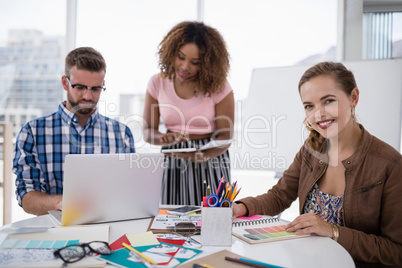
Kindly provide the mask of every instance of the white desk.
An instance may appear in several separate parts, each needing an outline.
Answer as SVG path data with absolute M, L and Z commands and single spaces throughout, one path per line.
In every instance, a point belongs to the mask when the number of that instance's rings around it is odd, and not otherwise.
M 196 257 L 202 257 L 206 255 L 223 249 L 227 249 L 243 256 L 264 262 L 290 268 L 295 267 L 321 267 L 325 264 L 326 267 L 342 267 L 346 268 L 351 267 L 355 267 L 353 260 L 347 251 L 341 246 L 329 238 L 314 236 L 311 237 L 259 244 L 252 245 L 233 237 L 232 247 L 202 247 L 203 252 Z M 135 220 L 116 222 L 111 223 L 109 242 L 111 243 L 126 233 L 137 233 L 146 231 L 150 223 L 150 219 Z M 36 217 L 11 224 L 14 226 L 26 226 L 49 224 L 53 223 L 49 215 Z M 1 235 L 1 230 L 11 225 L 0 227 L 0 244 L 5 237 Z

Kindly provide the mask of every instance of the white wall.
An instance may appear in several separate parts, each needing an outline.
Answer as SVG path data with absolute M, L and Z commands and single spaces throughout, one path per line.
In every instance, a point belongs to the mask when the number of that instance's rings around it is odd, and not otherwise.
M 288 67 L 253 69 L 249 96 L 246 104 L 244 117 L 242 121 L 243 133 L 241 139 L 236 141 L 238 146 L 241 160 L 247 157 L 256 164 L 251 169 L 264 169 L 282 172 L 291 164 L 295 155 L 308 135 L 303 126 L 304 112 L 297 88 L 300 77 L 310 66 L 299 65 Z M 356 114 L 358 119 L 370 133 L 385 141 L 400 151 L 401 144 L 402 64 L 402 60 L 379 60 L 374 61 L 344 62 L 344 65 L 354 73 L 360 93 L 360 101 L 356 108 Z

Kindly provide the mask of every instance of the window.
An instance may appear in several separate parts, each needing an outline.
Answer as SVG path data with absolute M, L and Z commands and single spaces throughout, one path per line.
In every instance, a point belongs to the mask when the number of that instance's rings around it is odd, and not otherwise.
M 372 1 L 363 1 L 363 59 L 375 59 L 398 58 L 402 58 L 402 1 L 380 1 L 372 0 Z
M 66 1 L 42 0 L 34 1 L 26 0 L 12 1 L 0 0 L 0 25 L 0 82 L 2 86 L 0 90 L 0 106 L 6 114 L 21 114 L 27 118 L 38 117 L 38 109 L 41 116 L 57 110 L 58 103 L 63 99 L 63 90 L 59 80 L 64 68 L 64 54 L 51 52 L 54 51 L 63 51 L 66 20 Z M 36 82 L 42 80 L 47 81 L 49 76 L 58 83 L 51 93 L 54 102 L 44 102 L 36 96 L 43 86 Z M 57 63 L 57 68 L 43 68 L 47 66 L 53 66 Z M 36 109 L 24 109 L 28 105 Z M 11 121 L 16 124 L 15 117 L 11 117 Z M 19 130 L 22 126 L 17 124 L 15 128 Z M 34 110 L 36 114 L 29 114 Z
M 236 99 L 242 99 L 247 97 L 250 84 L 252 68 L 287 66 L 301 63 L 311 55 L 324 55 L 321 60 L 329 53 L 328 58 L 334 61 L 335 54 L 333 49 L 336 45 L 337 29 L 337 0 L 324 1 L 310 0 L 285 0 L 279 1 L 251 0 L 247 1 L 239 0 L 205 0 L 205 22 L 219 30 L 223 35 L 227 43 L 231 57 L 231 72 L 230 81 L 236 93 Z
M 107 90 L 102 93 L 102 99 L 114 104 L 118 107 L 118 100 L 119 94 L 131 94 L 140 93 L 145 94 L 146 86 L 149 79 L 153 74 L 158 72 L 156 54 L 158 45 L 164 36 L 175 24 L 184 20 L 196 20 L 196 0 L 164 0 L 142 1 L 120 0 L 111 1 L 105 0 L 87 0 L 78 2 L 77 11 L 77 46 L 91 46 L 100 51 L 105 59 L 108 67 L 106 78 Z M 110 109 L 103 114 L 114 113 Z M 92 18 L 100 18 L 95 20 Z
M 158 67 L 157 47 L 162 39 L 175 24 L 185 20 L 196 20 L 197 10 L 197 0 L 161 0 L 143 1 L 121 0 L 110 1 L 106 0 L 86 0 L 78 2 L 77 11 L 77 47 L 84 46 L 91 46 L 101 52 L 105 59 L 107 64 L 106 84 L 107 90 L 102 93 L 99 103 L 100 113 L 128 124 L 134 136 L 136 151 L 147 150 L 151 146 L 142 139 L 142 117 L 143 109 L 137 109 L 144 106 L 144 98 L 135 98 L 135 102 L 125 110 L 118 98 L 124 94 L 145 96 L 148 81 L 153 74 L 159 72 Z M 121 111 L 127 111 L 123 115 Z

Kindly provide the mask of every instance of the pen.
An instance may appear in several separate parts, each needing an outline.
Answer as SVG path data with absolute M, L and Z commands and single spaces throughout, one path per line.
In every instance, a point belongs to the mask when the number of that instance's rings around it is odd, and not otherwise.
M 252 260 L 247 259 L 243 258 L 235 258 L 227 257 L 226 255 L 225 260 L 226 260 L 242 264 L 247 265 L 252 267 L 261 268 L 282 268 L 284 267 L 269 264 Z
M 128 249 L 135 252 L 136 253 L 143 259 L 152 264 L 156 263 L 154 261 L 143 254 L 139 252 L 139 251 L 123 242 L 122 245 Z
M 239 260 L 251 263 L 251 264 L 260 265 L 264 267 L 277 268 L 283 268 L 283 267 L 270 264 L 269 264 L 262 262 L 257 261 L 244 258 L 239 258 Z
M 206 264 L 193 264 L 193 268 L 215 268 L 213 266 Z

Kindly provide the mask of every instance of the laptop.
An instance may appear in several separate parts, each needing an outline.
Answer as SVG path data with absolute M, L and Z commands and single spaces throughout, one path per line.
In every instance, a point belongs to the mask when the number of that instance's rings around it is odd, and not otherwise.
M 66 156 L 64 166 L 63 199 L 63 211 L 48 211 L 62 226 L 70 225 L 96 223 L 146 218 L 158 215 L 161 192 L 164 155 L 160 153 L 132 153 L 128 154 L 72 154 Z

